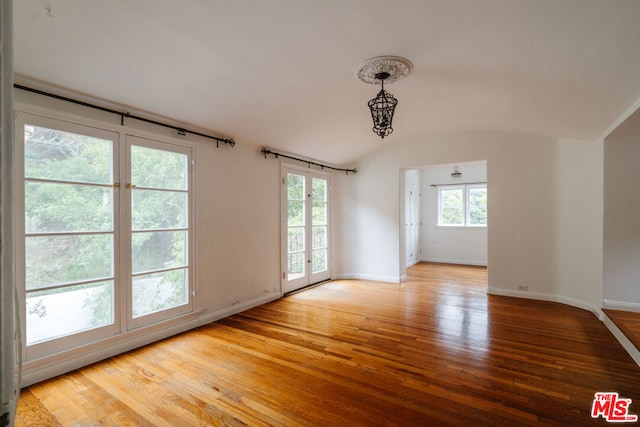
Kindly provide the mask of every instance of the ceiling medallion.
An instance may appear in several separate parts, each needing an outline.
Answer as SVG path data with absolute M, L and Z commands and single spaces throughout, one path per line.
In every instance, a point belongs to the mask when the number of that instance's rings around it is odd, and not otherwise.
M 369 60 L 358 70 L 358 78 L 365 83 L 374 84 L 380 83 L 382 87 L 376 97 L 368 102 L 368 106 L 370 110 L 373 122 L 373 132 L 382 138 L 389 135 L 393 132 L 392 121 L 395 110 L 398 100 L 391 94 L 384 89 L 385 81 L 389 84 L 399 80 L 407 76 L 412 67 L 411 62 L 403 58 L 392 56 L 381 56 Z
M 360 68 L 357 73 L 358 78 L 362 81 L 369 84 L 381 84 L 380 80 L 376 78 L 376 75 L 380 73 L 388 73 L 389 77 L 385 79 L 385 83 L 390 84 L 402 79 L 409 74 L 413 67 L 412 63 L 408 60 L 404 58 L 396 56 L 379 56 L 367 60 Z

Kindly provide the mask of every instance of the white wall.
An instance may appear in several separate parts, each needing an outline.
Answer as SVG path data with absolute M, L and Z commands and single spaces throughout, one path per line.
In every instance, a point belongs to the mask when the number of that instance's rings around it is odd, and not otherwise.
M 487 227 L 444 227 L 438 226 L 438 189 L 432 184 L 451 184 L 451 174 L 454 165 L 438 165 L 425 168 L 421 170 L 423 226 L 421 239 L 422 243 L 422 261 L 475 265 L 487 265 Z M 480 182 L 486 182 L 486 162 L 474 162 L 472 163 L 456 164 L 463 175 L 459 183 Z
M 632 129 L 628 123 L 640 120 L 640 109 L 618 128 L 627 130 L 623 132 L 613 132 L 611 136 L 605 139 L 604 150 L 604 307 L 640 312 L 640 193 L 635 187 L 640 181 L 640 122 Z
M 494 132 L 468 132 L 431 136 L 393 145 L 389 145 L 358 162 L 358 175 L 341 180 L 338 198 L 338 217 L 342 218 L 340 238 L 337 244 L 337 271 L 341 277 L 360 277 L 399 281 L 405 271 L 400 261 L 399 228 L 399 170 L 403 168 L 420 168 L 431 165 L 486 160 L 489 191 L 488 218 L 488 271 L 490 292 L 564 301 L 597 312 L 600 303 L 602 230 L 601 223 L 602 199 L 596 195 L 601 194 L 602 142 L 583 142 L 559 141 L 539 136 Z M 585 189 L 574 190 L 574 185 L 583 182 L 593 189 L 595 197 L 583 197 Z M 528 292 L 517 291 L 519 284 L 528 286 Z M 589 213 L 581 217 L 583 210 Z

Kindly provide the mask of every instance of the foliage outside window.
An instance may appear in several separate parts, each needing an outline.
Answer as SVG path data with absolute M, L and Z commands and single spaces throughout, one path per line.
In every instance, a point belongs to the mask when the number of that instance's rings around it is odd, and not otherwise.
M 466 185 L 438 187 L 438 226 L 475 226 L 486 227 L 487 223 L 487 191 L 486 184 L 476 184 L 472 185 Z

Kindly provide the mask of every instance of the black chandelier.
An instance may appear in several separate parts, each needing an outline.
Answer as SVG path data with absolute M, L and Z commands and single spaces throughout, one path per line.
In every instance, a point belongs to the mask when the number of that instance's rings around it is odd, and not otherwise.
M 373 132 L 382 138 L 389 135 L 393 132 L 392 123 L 393 117 L 398 101 L 392 94 L 384 90 L 384 81 L 391 76 L 389 72 L 380 72 L 375 74 L 375 78 L 381 81 L 381 89 L 375 98 L 369 101 L 368 103 L 373 121 Z
M 384 89 L 385 82 L 390 84 L 399 80 L 407 76 L 412 68 L 411 62 L 403 58 L 395 56 L 381 56 L 367 60 L 358 71 L 357 75 L 360 80 L 366 83 L 373 84 L 381 84 L 381 89 L 375 98 L 369 101 L 368 104 L 373 122 L 373 132 L 382 138 L 389 135 L 393 132 L 392 122 L 394 114 L 398 101 L 395 97 Z

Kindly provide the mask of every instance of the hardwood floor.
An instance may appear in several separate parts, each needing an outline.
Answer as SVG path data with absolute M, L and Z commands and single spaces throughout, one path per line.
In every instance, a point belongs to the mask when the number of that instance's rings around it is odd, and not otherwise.
M 613 321 L 635 347 L 640 351 L 640 313 L 607 309 L 604 309 L 605 314 Z
M 595 391 L 614 391 L 633 401 L 629 412 L 640 415 L 640 369 L 593 313 L 560 304 L 486 295 L 486 268 L 420 263 L 409 270 L 407 283 L 399 284 L 347 280 L 331 282 L 189 332 L 24 389 L 21 394 L 16 426 L 98 425 L 167 426 L 220 425 L 280 426 L 468 425 L 605 425 L 606 421 L 589 417 Z

